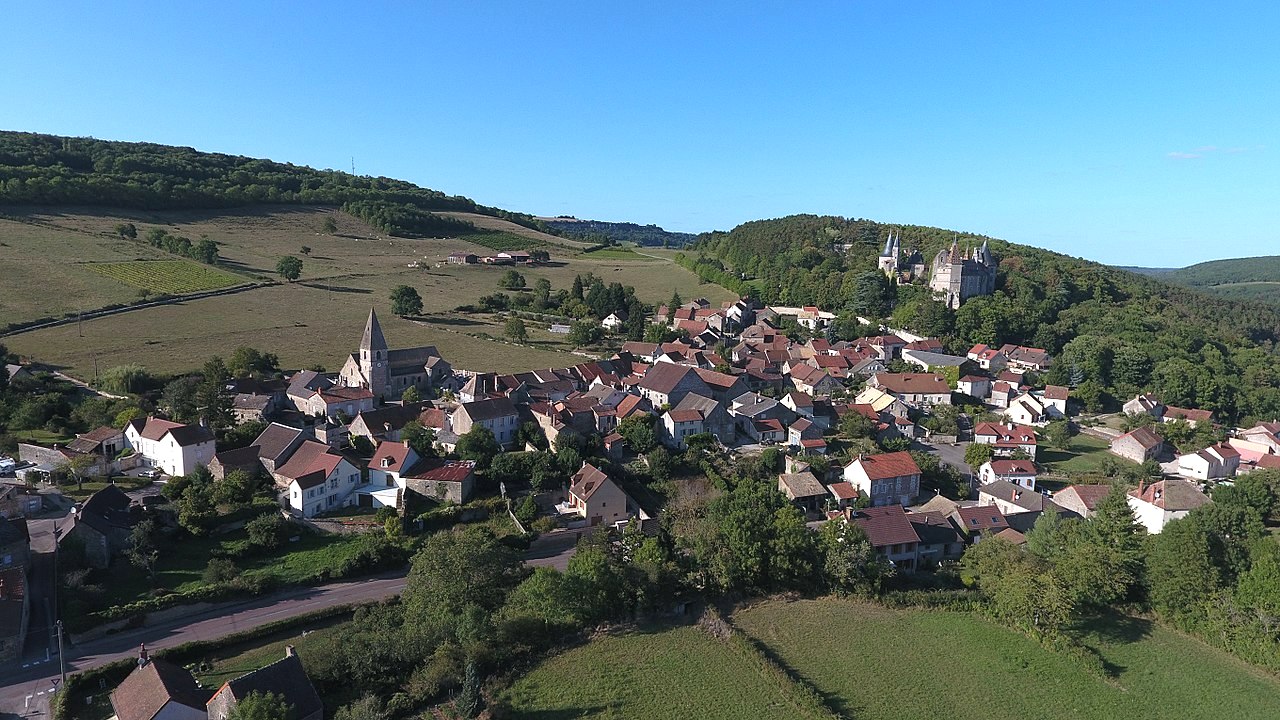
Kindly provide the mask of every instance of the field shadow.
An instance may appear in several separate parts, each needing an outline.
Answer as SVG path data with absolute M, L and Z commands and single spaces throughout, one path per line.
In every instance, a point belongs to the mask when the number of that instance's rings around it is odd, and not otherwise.
M 273 271 L 268 270 L 251 266 L 241 262 L 220 258 L 218 263 L 226 267 L 240 272 L 260 274 L 271 274 Z
M 340 286 L 309 282 L 300 282 L 295 284 L 309 288 L 332 292 L 351 294 L 372 294 L 373 290 L 362 288 L 356 288 Z
M 1088 630 L 1100 640 L 1116 644 L 1127 644 L 1137 642 L 1149 637 L 1153 625 L 1152 621 L 1143 618 L 1120 615 L 1109 615 L 1101 618 L 1089 625 Z
M 465 318 L 449 317 L 428 317 L 417 318 L 424 322 L 434 324 L 465 327 L 484 326 L 488 324 L 483 322 Z
M 570 720 L 587 717 L 593 717 L 612 710 L 617 710 L 619 707 L 603 705 L 576 707 L 536 711 L 522 711 L 518 716 L 525 720 Z

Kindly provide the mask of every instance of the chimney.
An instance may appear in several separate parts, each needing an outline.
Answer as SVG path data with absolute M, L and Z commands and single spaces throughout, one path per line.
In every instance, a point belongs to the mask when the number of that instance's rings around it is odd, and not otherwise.
M 145 644 L 141 644 L 140 647 L 137 663 L 139 667 L 145 667 L 149 662 L 149 655 L 145 646 Z
M 294 646 L 290 644 L 285 646 L 285 657 L 296 657 L 297 654 Z

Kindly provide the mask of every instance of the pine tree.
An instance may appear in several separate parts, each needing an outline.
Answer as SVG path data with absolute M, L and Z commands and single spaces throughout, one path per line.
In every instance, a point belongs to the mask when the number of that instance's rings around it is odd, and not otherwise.
M 203 378 L 197 390 L 196 399 L 198 410 L 206 425 L 213 430 L 225 429 L 233 424 L 233 403 L 231 395 L 225 387 L 231 376 L 220 356 L 213 356 L 205 363 L 202 374 Z
M 466 663 L 463 683 L 456 704 L 458 712 L 465 718 L 476 718 L 482 709 L 482 704 L 480 694 L 480 680 L 475 662 L 470 660 Z

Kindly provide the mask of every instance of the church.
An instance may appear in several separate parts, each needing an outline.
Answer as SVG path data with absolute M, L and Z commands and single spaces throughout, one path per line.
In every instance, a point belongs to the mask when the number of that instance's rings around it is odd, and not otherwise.
M 980 248 L 969 252 L 962 252 L 954 239 L 952 246 L 939 252 L 933 264 L 930 286 L 936 299 L 943 301 L 950 309 L 958 309 L 965 300 L 975 296 L 994 294 L 998 261 L 991 253 L 985 240 Z
M 371 307 L 358 351 L 348 357 L 339 375 L 339 383 L 344 386 L 368 389 L 379 400 L 398 400 L 409 387 L 415 387 L 425 395 L 428 390 L 448 379 L 452 374 L 452 368 L 439 354 L 434 346 L 429 346 L 389 350 L 375 312 Z

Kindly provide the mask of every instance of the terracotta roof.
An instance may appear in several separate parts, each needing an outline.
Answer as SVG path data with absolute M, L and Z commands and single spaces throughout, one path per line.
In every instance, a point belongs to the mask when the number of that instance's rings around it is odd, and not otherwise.
M 462 482 L 475 471 L 476 462 L 471 460 L 451 461 L 435 458 L 418 460 L 406 474 L 407 479 L 422 480 L 440 482 Z
M 877 455 L 861 456 L 853 460 L 850 464 L 860 465 L 868 477 L 873 480 L 879 480 L 920 474 L 920 470 L 909 452 L 902 451 Z
M 1092 511 L 1111 491 L 1111 485 L 1089 484 L 1079 484 L 1066 487 L 1054 495 L 1055 499 L 1064 495 L 1074 495 L 1086 509 Z
M 1144 449 L 1149 450 L 1162 444 L 1163 440 L 1149 428 L 1145 427 L 1140 427 L 1119 437 L 1112 441 L 1111 445 L 1113 446 L 1120 440 L 1124 438 L 1131 438 L 1140 444 Z
M 1145 486 L 1140 484 L 1138 488 L 1129 492 L 1129 496 L 1171 512 L 1191 510 L 1212 502 L 1194 485 L 1184 480 L 1170 479 L 1155 482 Z
M 1268 454 L 1260 456 L 1256 463 L 1258 468 L 1267 469 L 1280 469 L 1280 455 Z
M 585 462 L 583 466 L 571 479 L 570 492 L 584 501 L 588 499 L 606 483 L 610 481 L 606 474 L 594 466 Z
M 121 430 L 113 427 L 103 426 L 87 433 L 81 434 L 78 438 L 90 440 L 96 443 L 100 443 L 113 438 L 121 434 Z
M 111 704 L 119 720 L 152 720 L 164 707 L 171 700 L 177 703 L 203 712 L 211 693 L 198 687 L 195 680 L 187 670 L 159 659 L 152 659 L 145 665 L 132 671 L 110 695 Z
M 1069 390 L 1067 387 L 1051 385 L 1047 385 L 1044 390 L 1043 395 L 1046 399 L 1055 400 L 1067 400 L 1069 396 Z
M 815 439 L 805 439 L 801 440 L 801 447 L 808 449 L 813 449 L 825 447 L 827 444 L 824 439 L 817 438 Z
M 1166 410 L 1164 414 L 1164 419 L 1182 419 L 1195 422 L 1208 422 L 1212 421 L 1213 413 L 1207 410 L 1181 408 L 1173 406 L 1166 406 Z
M 996 437 L 996 444 L 1037 445 L 1037 439 L 1033 428 L 1017 424 L 1003 424 L 987 422 L 981 422 L 974 431 L 974 437 Z
M 851 500 L 856 499 L 859 495 L 858 490 L 849 482 L 842 481 L 827 486 L 827 490 L 838 500 Z
M 333 473 L 343 459 L 340 455 L 333 453 L 328 445 L 314 440 L 305 440 L 293 453 L 285 464 L 276 468 L 276 473 L 283 477 L 301 481 L 303 477 L 313 473 L 320 472 L 326 477 Z
M 899 394 L 950 394 L 951 390 L 945 378 L 933 373 L 878 373 L 873 376 L 873 382 L 891 392 Z
M 149 416 L 140 430 L 140 435 L 148 440 L 157 441 L 161 440 L 166 434 L 170 434 L 180 446 L 187 446 L 215 440 L 212 432 L 207 428 L 197 425 L 186 425 Z
M 993 535 L 1015 545 L 1022 545 L 1026 543 L 1026 536 L 1022 533 L 1012 528 L 1006 528 Z
M 327 402 L 335 402 L 354 401 L 370 399 L 374 397 L 371 391 L 363 388 L 335 386 L 334 387 L 317 391 L 321 398 Z
M 0 583 L 3 583 L 4 597 L 0 601 L 0 638 L 5 640 L 17 636 L 20 632 L 24 611 L 26 588 L 26 566 L 19 566 L 0 571 Z
M 892 505 L 884 507 L 866 508 L 851 512 L 851 520 L 865 531 L 873 546 L 879 548 L 906 543 L 918 543 L 920 539 L 904 510 L 899 506 Z
M 700 410 L 692 409 L 683 409 L 679 410 L 671 410 L 667 413 L 671 418 L 673 422 L 701 422 L 704 418 L 703 414 Z
M 1037 475 L 1037 470 L 1033 462 L 1026 460 L 1012 460 L 1002 459 L 989 461 L 992 469 L 998 476 L 1015 475 Z
M 960 520 L 960 524 L 965 532 L 969 534 L 975 534 L 985 530 L 996 531 L 1008 528 L 1008 522 L 998 508 L 991 506 L 958 507 L 955 512 Z
M 377 446 L 369 464 L 369 468 L 398 473 L 406 469 L 404 465 L 411 450 L 404 442 L 383 441 Z

